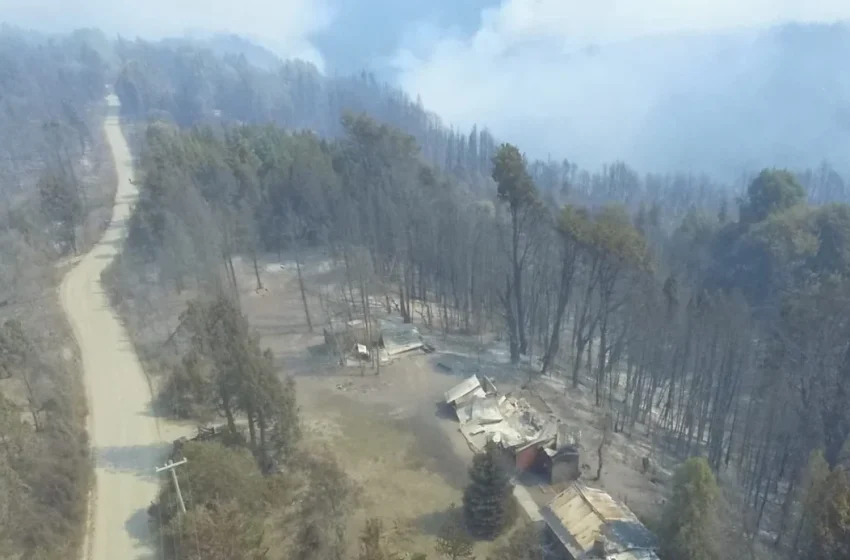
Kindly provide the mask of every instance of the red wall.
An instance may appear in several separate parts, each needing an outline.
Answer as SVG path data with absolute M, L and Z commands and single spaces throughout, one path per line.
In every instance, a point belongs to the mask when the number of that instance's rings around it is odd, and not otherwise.
M 523 472 L 529 469 L 535 464 L 539 450 L 538 445 L 532 445 L 516 454 L 515 463 L 515 467 L 519 472 Z

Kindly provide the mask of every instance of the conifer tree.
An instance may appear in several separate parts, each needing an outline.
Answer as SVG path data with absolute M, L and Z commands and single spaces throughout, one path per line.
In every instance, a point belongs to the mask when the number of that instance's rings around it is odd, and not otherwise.
M 463 500 L 464 517 L 468 530 L 473 536 L 490 539 L 496 537 L 508 524 L 511 511 L 511 486 L 508 474 L 498 459 L 496 446 L 489 443 L 485 452 L 475 456 L 469 472 L 470 481 L 464 493 Z
M 716 516 L 715 512 L 718 490 L 715 478 L 705 458 L 694 457 L 687 460 L 677 471 L 674 478 L 673 496 L 664 513 L 661 548 L 663 557 L 679 560 L 716 560 L 720 558 L 716 542 L 715 526 Z
M 850 476 L 841 468 L 835 468 L 825 480 L 822 497 L 812 522 L 812 536 L 810 543 L 808 558 L 812 560 L 830 560 L 842 558 L 850 558 Z
M 800 518 L 797 526 L 793 549 L 799 551 L 810 547 L 811 539 L 815 537 L 815 524 L 820 506 L 824 499 L 824 494 L 827 490 L 826 483 L 830 473 L 830 468 L 821 449 L 811 452 L 807 465 L 802 475 L 800 503 Z

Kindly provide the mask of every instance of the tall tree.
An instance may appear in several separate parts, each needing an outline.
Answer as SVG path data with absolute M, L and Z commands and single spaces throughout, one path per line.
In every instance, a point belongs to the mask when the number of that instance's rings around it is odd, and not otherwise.
M 573 289 L 574 279 L 576 275 L 580 249 L 582 245 L 587 243 L 589 231 L 589 222 L 586 210 L 569 206 L 563 208 L 557 224 L 557 232 L 560 242 L 560 272 L 554 321 L 550 338 L 543 357 L 542 374 L 547 372 L 559 350 L 563 320 Z
M 293 384 L 291 380 L 282 383 L 275 372 L 272 353 L 260 349 L 258 338 L 252 333 L 245 318 L 228 298 L 220 297 L 209 302 L 191 301 L 180 321 L 191 335 L 190 355 L 193 361 L 206 360 L 214 371 L 213 384 L 217 404 L 225 415 L 231 433 L 236 434 L 235 416 L 238 411 L 245 412 L 248 422 L 250 442 L 262 469 L 268 469 L 276 461 L 287 456 L 291 451 L 300 434 Z
M 525 159 L 516 147 L 510 144 L 502 144 L 493 158 L 493 169 L 492 176 L 497 184 L 497 195 L 499 200 L 507 204 L 510 217 L 510 237 L 508 247 L 511 263 L 511 274 L 507 280 L 507 291 L 513 298 L 506 298 L 515 312 L 513 320 L 509 322 L 512 361 L 518 361 L 519 355 L 526 353 L 528 346 L 526 335 L 526 309 L 524 304 L 523 277 L 528 258 L 533 245 L 528 238 L 531 232 L 532 221 L 539 216 L 537 190 L 528 172 Z
M 821 450 L 815 450 L 810 454 L 808 462 L 801 476 L 801 483 L 800 514 L 793 546 L 794 551 L 801 552 L 812 548 L 814 544 L 811 539 L 817 538 L 815 526 L 823 504 L 827 498 L 826 493 L 827 488 L 826 481 L 830 474 L 830 468 Z
M 784 210 L 805 201 L 806 192 L 796 178 L 787 170 L 770 170 L 764 169 L 751 183 L 747 192 L 747 199 L 741 203 L 741 221 L 748 224 L 761 222 L 773 213 Z
M 68 245 L 73 254 L 77 254 L 77 229 L 83 217 L 83 206 L 77 189 L 64 173 L 57 171 L 48 171 L 41 178 L 38 185 L 42 211 L 49 222 L 56 225 L 60 241 Z

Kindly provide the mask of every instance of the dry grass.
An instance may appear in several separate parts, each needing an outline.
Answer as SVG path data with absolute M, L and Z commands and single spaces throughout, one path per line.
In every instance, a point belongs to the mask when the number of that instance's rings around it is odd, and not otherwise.
M 422 457 L 415 437 L 401 428 L 397 422 L 379 414 L 371 407 L 344 396 L 318 391 L 312 394 L 302 391 L 300 395 L 304 406 L 302 414 L 306 424 L 310 427 L 307 437 L 327 445 L 346 472 L 361 490 L 358 506 L 350 519 L 349 532 L 353 549 L 367 518 L 376 517 L 383 519 L 386 527 L 397 527 L 396 538 L 406 541 L 397 543 L 398 547 L 407 551 L 431 553 L 434 546 L 434 532 L 438 529 L 451 505 L 461 501 L 461 490 L 451 485 L 440 475 L 424 467 L 427 458 Z
M 419 528 L 426 533 L 415 549 L 430 552 L 428 532 L 442 519 L 453 488 L 458 502 L 471 454 L 453 421 L 434 418 L 434 404 L 443 392 L 464 377 L 480 371 L 494 378 L 502 392 L 513 390 L 528 379 L 527 369 L 510 367 L 505 346 L 491 336 L 482 338 L 429 332 L 418 316 L 413 319 L 441 352 L 429 357 L 407 358 L 381 370 L 380 381 L 359 378 L 357 368 L 339 369 L 331 357 L 316 351 L 322 344 L 321 334 L 308 334 L 293 264 L 284 258 L 283 267 L 263 265 L 264 290 L 257 292 L 252 270 L 242 262 L 243 309 L 262 334 L 264 344 L 272 348 L 285 371 L 299 378 L 299 395 L 303 402 L 318 402 L 314 411 L 305 410 L 305 416 L 323 414 L 336 419 L 335 425 L 344 425 L 345 441 L 335 444 L 342 463 L 365 466 L 364 489 L 375 494 L 372 504 L 380 504 L 383 495 L 391 497 L 391 505 L 374 505 L 371 515 L 420 518 Z M 574 429 L 581 430 L 583 449 L 582 466 L 586 484 L 602 488 L 625 503 L 645 520 L 659 520 L 670 491 L 670 476 L 680 462 L 653 439 L 646 426 L 638 425 L 629 433 L 614 433 L 606 450 L 601 480 L 594 480 L 597 467 L 596 449 L 601 438 L 604 411 L 593 404 L 592 387 L 568 388 L 558 379 L 546 378 L 535 381 L 530 387 L 558 417 Z M 321 290 L 342 284 L 342 273 L 328 265 L 326 258 L 317 254 L 303 266 L 316 333 L 326 321 L 317 296 Z M 434 486 L 441 477 L 447 486 L 434 502 L 422 501 L 405 485 L 427 483 Z M 741 550 L 745 548 L 740 536 L 741 511 L 729 506 L 723 517 Z M 528 490 L 540 506 L 548 503 L 562 487 L 531 485 Z M 449 351 L 455 371 L 447 373 L 435 365 L 437 359 L 447 360 Z M 642 457 L 652 456 L 655 473 L 643 473 Z M 367 368 L 367 376 L 375 372 Z
M 321 326 L 327 322 L 317 298 L 320 281 L 331 282 L 335 276 L 319 257 L 304 269 L 315 333 L 308 332 L 302 303 L 293 265 L 285 263 L 283 269 L 271 265 L 262 276 L 264 289 L 259 291 L 249 263 L 241 262 L 242 308 L 252 324 L 261 334 L 263 345 L 271 348 L 284 371 L 296 377 L 301 414 L 307 428 L 307 439 L 328 447 L 362 492 L 349 527 L 352 551 L 356 550 L 356 539 L 368 517 L 379 517 L 390 530 L 397 549 L 433 555 L 437 532 L 449 515 L 452 504 L 460 506 L 472 455 L 454 420 L 439 417 L 436 404 L 445 391 L 460 381 L 459 375 L 442 371 L 436 366 L 436 356 L 412 355 L 382 367 L 379 376 L 373 368 L 338 367 L 333 358 L 322 351 Z M 494 542 L 476 544 L 476 556 L 483 557 L 504 540 L 505 536 Z

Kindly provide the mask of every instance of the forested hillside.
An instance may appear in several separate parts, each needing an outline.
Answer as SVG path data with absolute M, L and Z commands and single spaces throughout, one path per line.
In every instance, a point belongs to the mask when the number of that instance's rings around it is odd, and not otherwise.
M 475 333 L 493 327 L 505 333 L 514 363 L 526 355 L 539 357 L 536 368 L 565 377 L 570 385 L 591 384 L 597 405 L 612 411 L 614 431 L 630 432 L 642 425 L 663 432 L 670 450 L 683 458 L 703 453 L 714 472 L 740 480 L 751 512 L 746 530 L 771 529 L 776 546 L 792 555 L 824 544 L 802 529 L 807 457 L 820 448 L 831 468 L 842 468 L 850 424 L 844 404 L 846 355 L 850 355 L 843 302 L 848 301 L 850 206 L 812 203 L 845 198 L 843 180 L 827 168 L 800 174 L 768 169 L 753 177 L 737 202 L 728 190 L 697 178 L 640 178 L 621 163 L 579 180 L 580 172 L 526 162 L 515 147 L 448 133 L 402 96 L 389 103 L 379 93 L 350 106 L 423 133 L 421 152 L 416 138 L 364 115 L 349 114 L 334 125 L 331 108 L 317 106 L 317 100 L 340 99 L 342 83 L 356 90 L 378 88 L 367 79 L 327 83 L 305 66 L 289 65 L 275 81 L 281 96 L 258 97 L 259 85 L 250 98 L 258 105 L 227 104 L 242 97 L 224 94 L 242 80 L 220 83 L 215 77 L 227 73 L 192 59 L 210 74 L 181 89 L 145 89 L 150 82 L 126 69 L 118 82 L 130 117 L 149 116 L 152 109 L 172 111 L 176 123 L 209 125 L 187 130 L 162 121 L 149 126 L 141 163 L 143 191 L 133 221 L 127 257 L 179 290 L 189 286 L 235 290 L 232 257 L 308 245 L 326 247 L 342 262 L 369 263 L 358 279 L 392 293 L 406 322 L 422 304 L 439 316 L 446 331 Z M 290 129 L 313 125 L 319 133 L 286 131 L 266 124 L 235 125 L 208 117 L 214 106 L 248 124 L 272 120 Z M 328 95 L 311 97 L 302 117 L 294 100 L 311 87 Z M 446 154 L 465 155 L 457 165 L 444 165 Z M 458 178 L 477 177 L 472 190 L 462 188 Z M 265 76 L 241 64 L 242 72 Z M 843 530 L 819 525 L 818 531 Z M 186 51 L 175 56 L 185 63 Z
M 424 159 L 469 188 L 482 192 L 490 188 L 490 162 L 498 143 L 483 125 L 467 132 L 448 129 L 439 118 L 398 90 L 380 83 L 369 74 L 347 77 L 324 77 L 311 66 L 298 61 L 282 63 L 277 70 L 261 70 L 238 56 L 218 57 L 208 50 L 185 45 L 179 48 L 139 42 L 119 44 L 117 49 L 126 63 L 115 84 L 129 116 L 154 117 L 162 110 L 182 126 L 221 120 L 257 124 L 272 122 L 288 130 L 310 129 L 324 138 L 337 138 L 344 132 L 340 120 L 346 111 L 367 114 L 414 137 Z M 728 209 L 759 170 L 752 169 L 732 185 L 713 178 L 711 168 L 701 173 L 640 174 L 624 162 L 613 162 L 598 169 L 584 169 L 569 159 L 529 162 L 529 171 L 543 192 L 559 201 L 579 200 L 594 207 L 614 199 L 636 212 L 642 202 L 647 206 L 664 202 L 664 227 L 674 226 L 693 207 L 718 211 L 725 200 Z M 846 201 L 848 196 L 846 181 L 826 163 L 814 169 L 793 169 L 814 202 Z
M 43 38 L 11 28 L 4 28 L 0 36 L 0 86 L 3 94 L 0 103 L 0 125 L 5 132 L 0 152 L 3 164 L 0 187 L 3 191 L 20 190 L 28 177 L 37 172 L 43 159 L 59 150 L 73 150 L 75 154 L 91 137 L 86 113 L 88 103 L 101 100 L 107 75 L 107 63 L 97 49 L 100 44 L 108 46 L 105 39 L 95 33 L 82 31 L 70 36 L 51 38 Z

